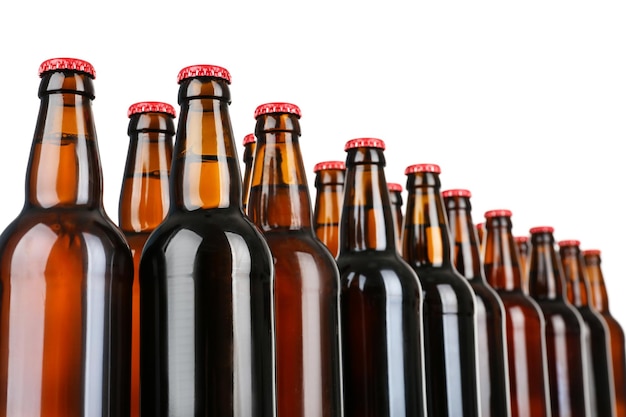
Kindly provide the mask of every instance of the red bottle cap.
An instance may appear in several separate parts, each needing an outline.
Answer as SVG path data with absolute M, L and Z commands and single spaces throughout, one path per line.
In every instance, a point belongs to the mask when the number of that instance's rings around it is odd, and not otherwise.
M 226 80 L 230 84 L 231 80 L 231 76 L 229 72 L 224 68 L 219 66 L 211 65 L 193 65 L 184 68 L 179 72 L 178 77 L 178 83 L 179 83 L 188 78 L 197 77 L 209 77 L 220 78 Z
M 484 227 L 484 223 L 482 222 L 478 222 L 480 223 L 476 223 L 475 226 L 478 229 L 483 229 Z
M 515 236 L 514 239 L 517 243 L 525 243 L 529 241 L 529 237 L 527 236 Z
M 441 193 L 443 198 L 452 197 L 464 197 L 469 198 L 471 197 L 471 193 L 469 190 L 465 189 L 452 189 L 450 190 L 446 190 Z
M 350 149 L 361 147 L 373 148 L 377 148 L 385 150 L 385 144 L 383 140 L 375 138 L 358 138 L 347 141 L 344 147 L 344 150 L 347 151 Z
M 583 255 L 594 256 L 599 256 L 601 255 L 601 251 L 598 249 L 588 249 L 582 251 Z
M 293 114 L 301 118 L 301 110 L 297 105 L 289 103 L 283 102 L 274 102 L 270 103 L 263 104 L 259 106 L 255 109 L 254 116 L 255 119 L 262 115 L 272 113 L 286 113 Z
M 132 104 L 128 109 L 127 116 L 130 117 L 135 114 L 142 113 L 156 112 L 161 113 L 165 113 L 172 116 L 172 117 L 176 117 L 176 112 L 173 106 L 167 103 L 161 102 L 149 101 L 144 102 L 140 102 Z
M 329 170 L 334 169 L 341 170 L 345 170 L 345 163 L 342 161 L 323 161 L 325 162 L 320 162 L 315 165 L 313 169 L 313 172 L 317 172 L 321 170 Z
M 536 226 L 538 227 L 533 227 L 530 229 L 530 233 L 532 234 L 543 233 L 552 233 L 554 232 L 554 228 L 550 226 Z
M 251 133 L 245 136 L 243 140 L 243 144 L 244 146 L 248 144 L 253 143 L 256 141 L 255 135 Z
M 92 65 L 88 62 L 80 59 L 72 58 L 53 58 L 45 61 L 40 65 L 39 70 L 39 76 L 41 77 L 45 73 L 49 71 L 68 70 L 83 72 L 89 75 L 95 80 L 95 70 Z
M 407 175 L 422 172 L 429 172 L 433 173 L 440 174 L 441 172 L 440 166 L 435 164 L 413 164 L 415 165 L 408 166 L 405 170 L 405 175 Z
M 388 183 L 387 182 L 387 186 L 389 191 L 398 192 L 402 192 L 403 190 L 403 188 L 401 184 L 395 183 L 390 183 L 392 182 Z
M 509 210 L 505 209 L 496 209 L 494 210 L 490 210 L 486 212 L 485 211 L 484 217 L 488 219 L 490 218 L 497 217 L 511 217 L 513 213 Z
M 569 240 L 562 240 L 558 242 L 558 244 L 560 247 L 571 246 L 580 246 L 580 241 L 578 240 L 571 239 Z

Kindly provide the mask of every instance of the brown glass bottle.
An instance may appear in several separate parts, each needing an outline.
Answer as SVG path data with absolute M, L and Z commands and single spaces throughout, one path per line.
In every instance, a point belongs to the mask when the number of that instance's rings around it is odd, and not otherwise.
M 340 228 L 340 248 L 337 262 L 341 277 L 341 311 L 345 417 L 393 417 L 426 416 L 424 379 L 422 313 L 422 290 L 415 272 L 400 256 L 396 246 L 393 220 L 385 176 L 384 141 L 374 138 L 358 138 L 346 142 L 346 178 Z
M 244 151 L 243 154 L 244 169 L 242 197 L 242 208 L 247 215 L 247 207 L 252 177 L 251 174 L 253 166 L 255 153 L 256 153 L 256 139 L 253 133 L 245 135 L 243 142 Z
M 581 316 L 566 299 L 562 266 L 555 245 L 552 226 L 538 226 L 530 229 L 531 241 L 531 253 L 529 265 L 529 294 L 540 306 L 545 318 L 546 352 L 552 413 L 553 417 L 577 416 L 590 417 L 588 378 L 588 358 L 584 341 L 584 326 Z
M 316 193 L 313 216 L 313 224 L 314 230 L 317 236 L 325 245 L 334 257 L 338 255 L 339 235 L 339 222 L 343 200 L 343 196 L 345 177 L 345 165 L 344 161 L 324 161 L 316 164 L 313 169 L 316 176 L 314 182 Z
M 484 261 L 485 275 L 488 283 L 499 295 L 504 307 L 506 328 L 511 408 L 512 417 L 550 417 L 551 415 L 546 356 L 545 329 L 545 322 L 538 304 L 522 290 L 522 281 L 518 255 L 512 233 L 512 214 L 510 210 L 498 209 L 485 212 Z
M 26 197 L 23 209 L 0 237 L 0 282 L 2 287 L 0 317 L 0 416 L 128 416 L 130 407 L 131 299 L 133 265 L 129 248 L 120 230 L 104 212 L 102 197 L 102 175 L 92 108 L 95 72 L 89 62 L 68 58 L 54 58 L 42 63 L 39 70 L 41 80 L 39 88 L 40 106 L 26 176 Z
M 626 416 L 626 363 L 625 340 L 623 329 L 619 322 L 612 315 L 609 308 L 609 302 L 604 279 L 601 263 L 601 251 L 597 249 L 582 250 L 590 289 L 592 306 L 604 319 L 608 327 L 608 331 L 611 355 L 617 416 L 622 417 Z
M 178 78 L 180 107 L 170 174 L 170 211 L 148 238 L 140 261 L 141 416 L 246 416 L 271 417 L 275 415 L 273 339 L 273 266 L 269 247 L 258 229 L 242 211 L 242 182 L 229 112 L 230 96 L 230 74 L 224 68 L 210 65 L 195 65 L 181 69 Z
M 139 102 L 131 105 L 128 110 L 129 123 L 128 127 L 129 143 L 119 203 L 119 225 L 130 247 L 134 266 L 132 318 L 131 417 L 139 417 L 139 304 L 140 300 L 139 281 L 139 264 L 143 247 L 149 235 L 163 219 L 169 208 L 169 172 L 172 156 L 175 110 L 170 104 L 161 102 Z
M 485 223 L 483 222 L 479 222 L 475 225 L 479 247 L 479 253 L 482 261 L 484 262 L 484 254 L 485 240 L 484 235 Z
M 258 139 L 252 178 L 248 211 L 250 218 L 259 228 L 267 241 L 274 259 L 275 280 L 274 286 L 276 356 L 276 404 L 278 417 L 340 417 L 342 412 L 341 371 L 339 329 L 339 273 L 333 256 L 313 232 L 310 196 L 299 141 L 301 130 L 299 120 L 301 116 L 300 109 L 295 104 L 275 102 L 258 106 L 254 114 L 256 121 L 255 134 Z
M 517 252 L 518 250 L 519 265 L 522 277 L 522 288 L 524 292 L 528 294 L 528 273 L 531 245 L 529 236 L 515 236 L 514 238 Z
M 453 265 L 449 229 L 441 192 L 440 167 L 434 164 L 415 164 L 406 168 L 407 181 L 406 188 L 408 193 L 404 224 L 402 257 L 416 270 L 424 292 L 423 320 L 424 332 L 425 376 L 428 416 L 433 417 L 459 417 L 480 416 L 478 389 L 479 383 L 477 363 L 476 316 L 475 295 L 467 280 L 457 272 Z
M 583 256 L 580 247 L 580 242 L 576 240 L 562 240 L 558 242 L 560 257 L 566 283 L 567 300 L 575 307 L 582 317 L 585 328 L 585 341 L 589 355 L 588 366 L 590 411 L 592 416 L 599 416 L 616 417 L 614 385 L 607 324 L 600 314 L 590 306 L 588 297 L 589 291 Z
M 395 228 L 394 228 L 396 236 L 397 247 L 399 251 L 401 250 L 402 240 L 403 218 L 404 220 L 403 209 L 403 203 L 404 203 L 402 195 L 403 188 L 401 184 L 395 183 L 388 183 L 388 189 L 390 196 L 390 201 L 392 209 L 392 215 Z
M 509 382 L 505 327 L 504 308 L 499 296 L 487 283 L 484 274 L 476 231 L 471 214 L 471 191 L 464 189 L 451 189 L 442 192 L 450 229 L 450 237 L 453 244 L 453 262 L 458 272 L 468 280 L 476 296 L 476 335 L 478 346 L 478 372 L 480 383 L 479 389 L 481 417 L 511 416 L 510 405 Z

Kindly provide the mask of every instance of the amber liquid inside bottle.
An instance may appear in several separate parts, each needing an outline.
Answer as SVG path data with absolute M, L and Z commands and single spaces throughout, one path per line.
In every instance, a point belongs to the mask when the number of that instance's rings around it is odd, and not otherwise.
M 392 209 L 392 214 L 395 231 L 397 246 L 398 250 L 401 250 L 402 244 L 402 235 L 404 214 L 403 213 L 403 201 L 402 194 L 401 190 L 395 190 L 389 189 L 390 198 L 390 202 Z
M 130 252 L 122 234 L 106 215 L 102 205 L 102 178 L 91 106 L 93 95 L 92 79 L 84 73 L 60 70 L 43 73 L 40 89 L 41 105 L 27 172 L 25 204 L 21 212 L 0 237 L 0 281 L 2 286 L 0 318 L 0 416 L 127 416 L 129 411 L 132 261 Z
M 522 278 L 522 287 L 524 292 L 528 294 L 528 273 L 531 247 L 530 240 L 529 236 L 518 236 L 514 238 L 517 252 L 518 250 L 519 266 Z
M 338 256 L 339 246 L 339 226 L 343 196 L 345 176 L 345 169 L 320 169 L 316 174 L 315 180 L 316 196 L 313 217 L 313 225 L 316 235 L 329 250 L 334 257 Z
M 251 140 L 253 138 L 247 137 L 248 141 L 244 145 L 243 159 L 244 165 L 244 173 L 242 185 L 242 206 L 243 210 L 247 215 L 247 208 L 249 197 L 251 185 L 253 164 L 256 151 L 256 140 Z

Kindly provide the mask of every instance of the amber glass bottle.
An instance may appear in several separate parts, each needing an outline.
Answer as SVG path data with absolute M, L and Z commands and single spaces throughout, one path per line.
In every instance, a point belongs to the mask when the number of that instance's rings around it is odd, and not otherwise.
M 589 378 L 590 404 L 591 416 L 599 416 L 616 417 L 614 385 L 607 324 L 600 314 L 590 306 L 589 301 L 588 281 L 584 265 L 584 260 L 578 240 L 560 240 L 559 245 L 559 252 L 566 282 L 566 288 L 567 300 L 575 307 L 582 317 L 585 328 L 585 341 L 589 358 L 588 363 L 590 367 L 588 374 Z
M 478 222 L 475 226 L 477 234 L 477 236 L 479 247 L 481 260 L 484 261 L 484 257 L 485 239 L 484 235 L 485 235 L 484 231 L 485 227 L 485 222 Z
M 588 249 L 583 251 L 583 255 L 591 294 L 591 299 L 592 307 L 596 309 L 604 319 L 608 326 L 608 331 L 612 363 L 617 416 L 622 417 L 626 416 L 626 363 L 625 340 L 623 329 L 619 322 L 613 317 L 609 309 L 609 302 L 604 279 L 601 263 L 601 251 L 597 249 Z
M 487 283 L 484 274 L 477 236 L 471 213 L 471 191 L 464 189 L 451 189 L 442 192 L 450 229 L 451 237 L 453 244 L 453 261 L 456 268 L 469 282 L 476 296 L 476 316 L 477 320 L 476 335 L 478 346 L 478 363 L 480 383 L 479 389 L 481 417 L 511 416 L 510 408 L 508 364 L 506 345 L 504 308 L 499 296 Z
M 247 204 L 248 204 L 252 175 L 251 176 L 256 150 L 256 139 L 253 133 L 245 135 L 243 142 L 244 151 L 243 154 L 244 169 L 242 197 L 242 207 L 245 213 L 247 213 Z
M 485 214 L 485 238 L 484 267 L 486 279 L 490 286 L 496 290 L 503 304 L 505 312 L 511 407 L 512 417 L 550 417 L 551 415 L 546 356 L 545 331 L 545 322 L 540 309 L 536 302 L 523 292 L 519 259 L 512 232 L 512 213 L 509 209 L 488 210 Z
M 277 415 L 289 417 L 341 417 L 342 408 L 340 347 L 339 336 L 339 276 L 334 257 L 315 235 L 312 225 L 311 201 L 299 141 L 301 134 L 299 119 L 301 115 L 300 109 L 292 103 L 267 103 L 257 107 L 254 114 L 256 121 L 255 134 L 258 138 L 248 208 L 249 216 L 265 236 L 274 259 L 275 279 L 274 284 L 276 347 L 276 393 Z
M 143 416 L 246 416 L 271 417 L 275 415 L 273 340 L 273 270 L 271 252 L 261 233 L 242 211 L 241 176 L 229 112 L 230 96 L 230 74 L 224 68 L 210 65 L 195 65 L 181 69 L 178 77 L 180 109 L 170 175 L 170 209 L 164 220 L 152 233 L 145 244 L 140 264 L 141 412 Z
M 314 183 L 316 191 L 313 218 L 313 224 L 314 230 L 317 236 L 326 246 L 334 257 L 338 255 L 339 235 L 339 222 L 343 200 L 343 196 L 345 177 L 345 165 L 344 161 L 324 161 L 316 164 L 313 169 L 315 175 L 315 179 Z
M 346 178 L 340 230 L 340 248 L 337 260 L 341 277 L 341 311 L 345 417 L 392 417 L 426 416 L 423 367 L 422 322 L 422 290 L 416 274 L 400 256 L 396 246 L 393 220 L 385 176 L 384 141 L 374 138 L 358 138 L 346 142 Z
M 404 203 L 402 195 L 403 188 L 401 184 L 397 183 L 388 183 L 388 190 L 390 194 L 390 201 L 392 209 L 392 215 L 395 227 L 394 230 L 395 230 L 397 246 L 398 250 L 401 251 L 403 222 L 404 217 L 403 212 L 403 203 Z
M 553 417 L 578 416 L 587 417 L 591 415 L 589 410 L 588 359 L 584 342 L 584 326 L 581 316 L 571 304 L 566 300 L 565 285 L 560 258 L 557 251 L 552 229 L 549 225 L 530 228 L 531 242 L 531 253 L 529 267 L 529 294 L 540 306 L 545 318 L 546 349 L 552 413 Z
M 405 215 L 402 255 L 418 274 L 424 293 L 424 305 L 423 310 L 425 373 L 428 416 L 433 417 L 457 417 L 480 416 L 478 389 L 479 383 L 477 363 L 476 316 L 475 295 L 468 281 L 456 271 L 452 259 L 450 236 L 447 218 L 441 194 L 440 167 L 434 164 L 416 164 L 406 168 L 408 194 Z
M 515 236 L 514 238 L 519 259 L 519 265 L 522 277 L 522 287 L 524 292 L 528 294 L 528 273 L 530 254 L 531 245 L 529 236 Z
M 0 279 L 1 289 L 0 330 L 0 416 L 128 416 L 130 408 L 131 296 L 133 267 L 131 253 L 122 233 L 104 211 L 102 197 L 102 173 L 92 108 L 95 72 L 89 63 L 78 59 L 56 58 L 42 62 L 39 71 L 41 79 L 39 90 L 40 106 L 26 176 L 26 194 L 23 209 L 0 236 Z
M 134 266 L 132 320 L 131 416 L 135 417 L 139 416 L 139 266 L 143 247 L 149 235 L 163 219 L 169 208 L 169 170 L 172 156 L 175 110 L 170 104 L 161 102 L 138 102 L 130 106 L 128 110 L 129 123 L 128 127 L 129 143 L 119 203 L 119 225 L 125 236 L 131 250 Z

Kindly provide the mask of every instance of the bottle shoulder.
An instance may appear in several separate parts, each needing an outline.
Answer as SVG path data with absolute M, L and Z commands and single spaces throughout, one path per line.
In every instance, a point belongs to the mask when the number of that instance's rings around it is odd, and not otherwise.
M 577 309 L 567 302 L 561 299 L 541 300 L 537 300 L 546 321 L 547 326 L 559 328 L 564 327 L 580 330 L 582 326 L 582 318 Z
M 311 279 L 316 275 L 320 279 L 324 277 L 338 281 L 338 273 L 336 261 L 330 252 L 323 244 L 313 233 L 312 229 L 303 229 L 299 230 L 291 230 L 278 233 L 274 231 L 263 233 L 274 259 L 275 269 L 277 275 L 305 275 Z

